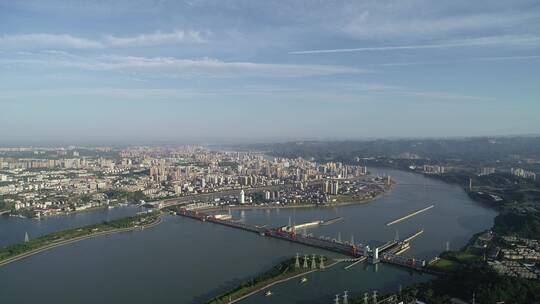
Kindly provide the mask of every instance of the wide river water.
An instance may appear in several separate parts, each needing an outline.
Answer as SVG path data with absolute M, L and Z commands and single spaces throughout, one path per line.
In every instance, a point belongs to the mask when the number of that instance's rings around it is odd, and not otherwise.
M 254 234 L 218 225 L 175 216 L 166 216 L 162 224 L 150 229 L 95 238 L 56 248 L 5 266 L 0 267 L 0 303 L 200 303 L 271 267 L 280 260 L 299 254 L 333 254 L 275 239 L 270 239 Z M 453 250 L 463 246 L 473 234 L 491 226 L 496 212 L 470 199 L 460 187 L 403 171 L 377 169 L 375 174 L 389 173 L 397 183 L 391 192 L 367 204 L 325 208 L 280 209 L 233 211 L 233 217 L 251 224 L 275 226 L 288 224 L 289 218 L 296 223 L 343 216 L 344 221 L 308 230 L 309 233 L 347 240 L 353 235 L 356 242 L 378 245 L 394 238 L 396 231 L 403 238 L 422 228 L 426 231 L 411 243 L 412 247 L 405 255 L 429 259 L 445 249 L 447 241 Z M 395 291 L 412 283 L 429 280 L 431 276 L 412 273 L 401 268 L 383 264 L 375 266 L 363 264 L 344 270 L 343 264 L 309 275 L 306 283 L 300 284 L 296 279 L 272 288 L 273 296 L 267 298 L 261 293 L 241 303 L 332 303 L 335 295 L 347 289 L 352 297 L 360 297 L 364 292 L 376 289 L 381 293 Z M 0 247 L 23 240 L 26 231 L 33 237 L 54 231 L 134 214 L 138 209 L 129 207 L 107 210 L 101 210 L 40 220 L 0 217 Z M 386 222 L 432 204 L 436 205 L 433 209 L 389 227 Z

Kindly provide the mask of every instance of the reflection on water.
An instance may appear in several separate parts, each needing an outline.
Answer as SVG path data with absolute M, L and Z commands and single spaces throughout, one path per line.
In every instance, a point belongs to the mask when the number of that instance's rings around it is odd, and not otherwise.
M 321 272 L 317 272 L 307 275 L 308 281 L 304 283 L 294 279 L 279 285 L 271 287 L 272 297 L 265 297 L 264 293 L 260 293 L 242 302 L 243 303 L 331 303 L 336 294 L 342 294 L 346 290 L 351 297 L 362 297 L 364 292 L 369 292 L 376 289 L 379 293 L 398 291 L 400 285 L 416 283 L 429 280 L 431 276 L 414 273 L 410 273 L 398 268 L 384 264 L 368 265 L 370 264 L 360 264 L 346 270 L 342 269 L 345 264 L 340 264 Z
M 166 216 L 163 224 L 151 229 L 96 238 L 57 248 L 0 268 L 0 283 L 3 303 L 110 303 L 200 303 L 271 267 L 280 260 L 299 254 L 334 254 L 209 223 L 205 223 L 185 218 Z M 405 237 L 421 228 L 425 230 L 424 234 L 412 242 L 412 248 L 404 254 L 428 259 L 444 249 L 448 241 L 454 249 L 464 245 L 472 234 L 491 226 L 495 212 L 470 200 L 460 188 L 414 174 L 389 170 L 389 174 L 400 183 L 413 185 L 396 185 L 392 192 L 369 204 L 315 209 L 283 209 L 232 211 L 233 217 L 250 224 L 274 227 L 288 224 L 289 217 L 297 223 L 343 216 L 343 221 L 330 225 L 317 227 L 306 232 L 349 240 L 352 236 L 358 242 L 377 245 L 394 238 L 397 230 L 401 237 Z M 357 297 L 369 290 L 390 291 L 409 284 L 430 279 L 427 275 L 413 274 L 406 270 L 385 264 L 375 266 L 361 264 L 344 271 L 344 264 L 309 275 L 309 280 L 301 286 L 294 280 L 272 288 L 274 295 L 269 297 L 259 294 L 244 303 L 331 303 L 336 294 L 348 290 L 351 296 Z M 387 222 L 433 203 L 435 208 L 387 228 Z M 8 227 L 13 234 L 24 236 L 25 227 Z M 7 242 L 19 238 L 3 234 L 1 241 Z M 68 226 L 79 222 L 72 219 L 65 219 Z M 1 218 L 0 227 L 10 226 Z M 28 292 L 28 286 L 32 286 L 32 292 Z M 105 218 L 105 214 L 95 215 Z
M 121 207 L 110 209 L 103 208 L 90 211 L 73 213 L 66 215 L 61 215 L 50 217 L 44 217 L 39 220 L 5 216 L 0 216 L 0 247 L 16 243 L 22 242 L 27 231 L 31 239 L 39 236 L 57 231 L 98 223 L 102 221 L 108 221 L 133 215 L 142 209 L 131 207 Z

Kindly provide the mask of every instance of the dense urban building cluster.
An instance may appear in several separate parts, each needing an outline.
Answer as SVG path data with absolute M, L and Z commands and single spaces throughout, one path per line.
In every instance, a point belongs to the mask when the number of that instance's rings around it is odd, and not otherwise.
M 479 172 L 478 176 L 484 176 L 488 175 L 495 174 L 496 170 L 496 168 L 494 167 L 482 167 L 480 170 L 480 174 Z
M 426 174 L 442 174 L 445 172 L 445 168 L 444 166 L 434 165 L 424 165 L 423 168 L 423 172 Z
M 529 179 L 536 180 L 536 175 L 534 172 L 522 169 L 523 168 L 511 168 L 511 173 L 516 176 Z
M 540 278 L 540 270 L 535 265 L 536 261 L 540 261 L 540 242 L 535 239 L 530 239 L 513 236 L 504 236 L 500 238 L 503 240 L 503 248 L 497 247 L 493 249 L 489 256 L 495 260 L 488 262 L 498 273 L 511 276 L 529 279 L 536 279 Z
M 74 147 L 62 148 L 0 148 L 0 193 L 3 197 L 5 209 L 11 209 L 12 213 L 30 216 L 42 216 L 108 206 L 113 207 L 119 204 L 138 203 L 193 196 L 193 205 L 200 206 L 247 203 L 284 205 L 301 203 L 318 204 L 342 200 L 344 194 L 356 199 L 365 199 L 373 197 L 384 190 L 385 183 L 382 179 L 358 180 L 367 174 L 366 166 L 344 164 L 337 162 L 319 163 L 301 158 L 270 158 L 261 153 L 213 151 L 202 146 L 184 146 L 176 148 L 154 147 L 132 147 L 123 149 Z M 227 195 L 217 195 L 210 200 L 206 197 L 199 201 L 197 194 L 223 193 Z

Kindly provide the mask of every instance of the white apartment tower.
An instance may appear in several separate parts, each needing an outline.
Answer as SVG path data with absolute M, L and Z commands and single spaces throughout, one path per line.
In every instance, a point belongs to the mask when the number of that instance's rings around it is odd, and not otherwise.
M 241 190 L 239 195 L 239 199 L 238 199 L 240 204 L 244 204 L 245 202 L 245 195 L 244 190 Z

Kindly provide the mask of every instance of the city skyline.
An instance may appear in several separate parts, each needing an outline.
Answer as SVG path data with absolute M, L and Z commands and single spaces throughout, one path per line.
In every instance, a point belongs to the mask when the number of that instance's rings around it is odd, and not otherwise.
M 0 136 L 3 144 L 84 143 L 107 143 L 260 142 L 307 139 L 364 139 L 368 138 L 489 136 L 540 133 L 538 71 L 540 60 L 540 6 L 534 1 L 491 1 L 439 3 L 428 1 L 387 2 L 357 1 L 322 2 L 298 1 L 284 3 L 276 1 L 135 1 L 66 2 L 62 1 L 11 1 L 0 4 Z

